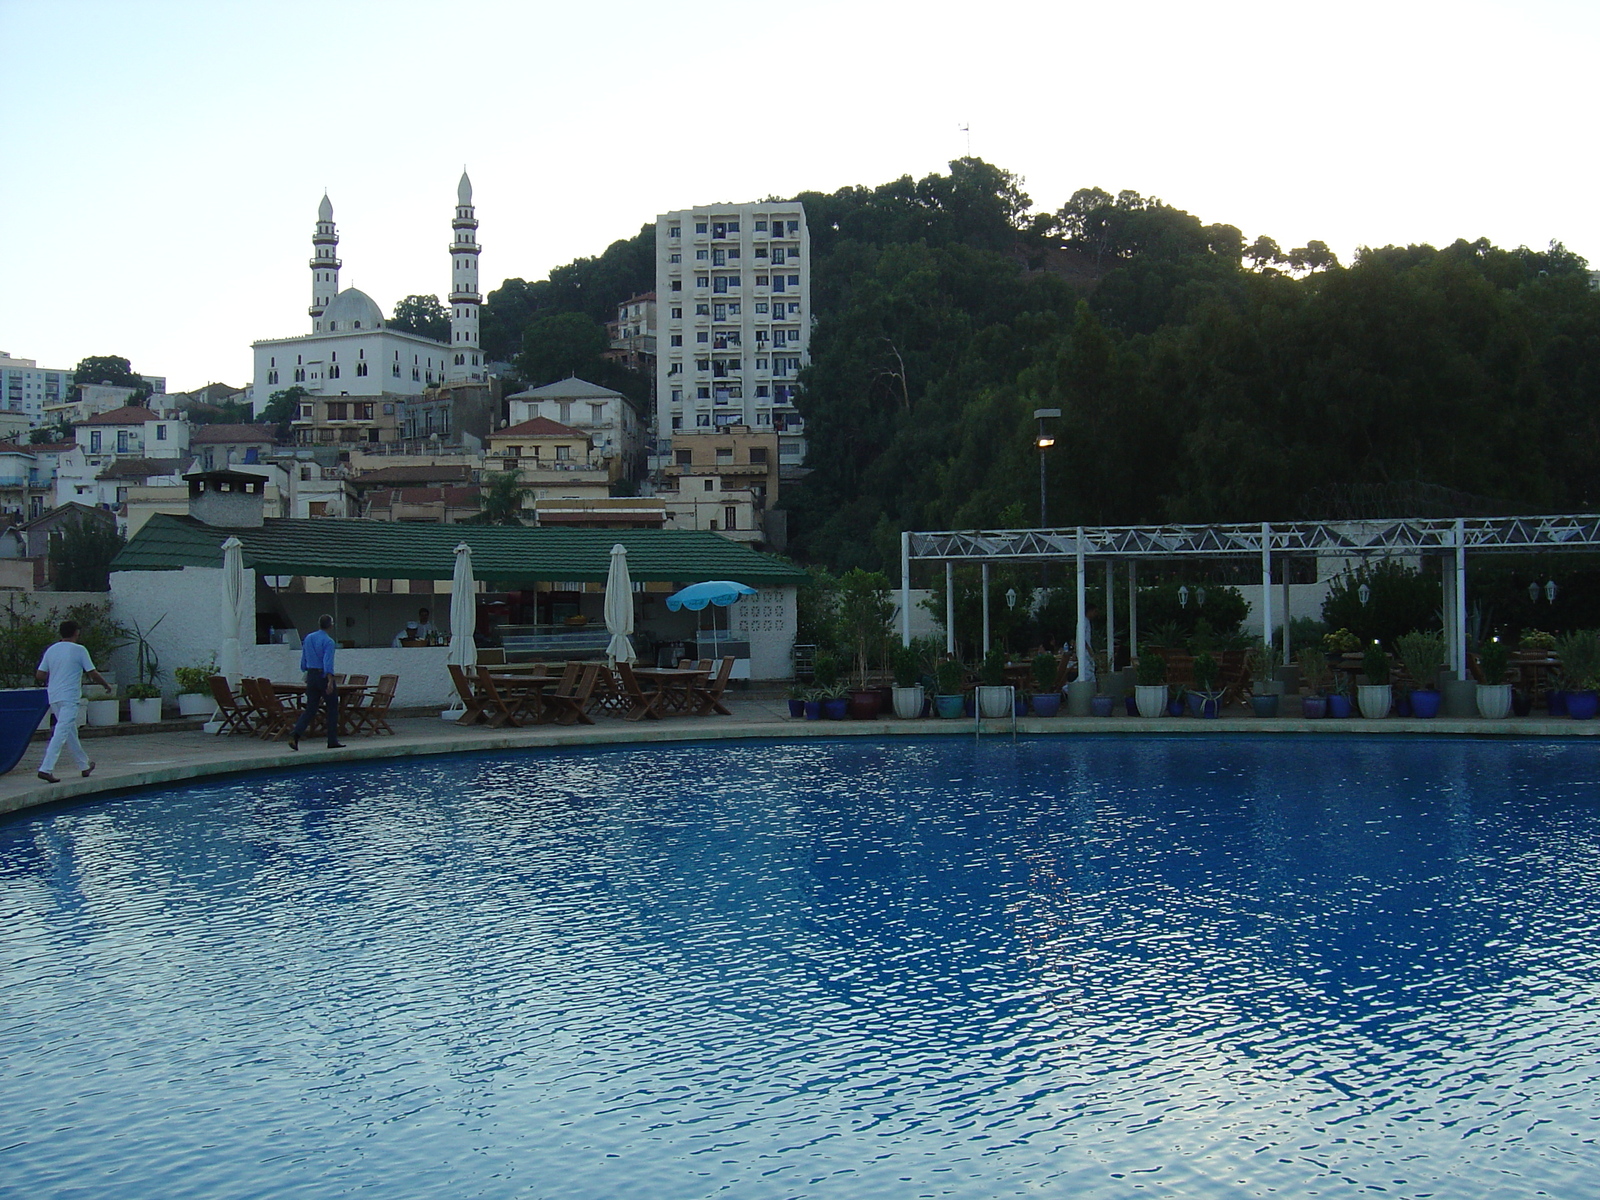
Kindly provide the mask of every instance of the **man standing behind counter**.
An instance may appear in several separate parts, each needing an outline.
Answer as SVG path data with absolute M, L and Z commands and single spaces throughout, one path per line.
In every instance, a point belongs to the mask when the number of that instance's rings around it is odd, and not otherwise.
M 318 630 L 307 636 L 302 645 L 300 668 L 305 673 L 306 705 L 289 738 L 289 749 L 297 751 L 300 737 L 310 725 L 320 707 L 324 705 L 329 748 L 341 748 L 343 744 L 337 741 L 338 723 L 338 696 L 334 678 L 334 661 L 336 645 L 330 634 L 334 624 L 332 615 L 320 616 Z

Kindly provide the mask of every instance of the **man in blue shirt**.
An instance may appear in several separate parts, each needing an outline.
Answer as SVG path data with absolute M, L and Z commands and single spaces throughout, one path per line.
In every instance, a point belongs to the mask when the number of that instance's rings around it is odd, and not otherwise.
M 330 614 L 319 617 L 319 628 L 303 640 L 300 667 L 305 674 L 307 703 L 289 738 L 289 749 L 297 751 L 299 739 L 313 720 L 320 706 L 324 705 L 329 748 L 340 748 L 344 744 L 337 741 L 338 721 L 338 697 L 333 675 L 336 644 L 330 634 L 334 624 Z

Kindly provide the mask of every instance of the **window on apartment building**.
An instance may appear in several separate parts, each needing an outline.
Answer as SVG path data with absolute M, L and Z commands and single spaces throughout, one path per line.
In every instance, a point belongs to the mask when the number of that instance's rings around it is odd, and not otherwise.
M 718 249 L 712 252 L 712 265 L 719 266 L 726 265 L 727 257 L 725 250 Z
M 726 277 L 720 276 L 713 281 L 713 292 L 719 294 L 726 294 L 729 282 Z
M 359 378 L 368 375 L 368 364 L 363 361 L 356 364 L 356 374 Z
M 733 449 L 730 447 L 718 447 L 716 450 L 716 460 L 719 464 L 726 463 L 732 464 L 733 458 Z
M 766 370 L 768 367 L 768 360 L 765 358 L 755 358 L 755 369 L 760 370 Z M 758 333 L 758 341 L 765 341 L 765 333 Z
M 705 222 L 696 222 L 695 229 L 696 234 L 705 235 L 708 231 L 708 224 Z
M 673 292 L 681 292 L 682 288 L 682 280 L 672 280 L 669 285 L 669 290 Z
M 757 398 L 767 398 L 769 395 L 769 387 L 765 384 L 757 384 L 755 392 Z
M 789 302 L 788 307 L 789 314 L 796 315 L 800 312 L 800 302 Z
M 311 420 L 313 407 L 312 403 L 302 403 L 299 407 L 299 420 Z
M 681 347 L 683 343 L 682 335 L 678 334 L 671 334 L 669 340 L 669 345 L 673 347 Z
M 572 447 L 564 444 L 555 446 L 555 458 L 559 461 L 567 461 L 572 459 Z
M 674 452 L 676 465 L 680 467 L 688 467 L 692 465 L 692 451 L 684 449 L 679 449 Z
M 683 316 L 683 310 L 681 306 L 672 306 L 670 309 L 670 318 L 676 320 L 681 320 Z
M 754 222 L 754 231 L 759 233 L 768 231 L 768 222 L 763 219 L 759 219 Z
M 421 376 L 420 368 L 413 366 L 411 373 L 411 377 L 414 382 L 420 382 Z
M 669 237 L 674 238 L 681 238 L 681 225 L 673 225 L 669 227 Z
M 590 403 L 590 419 L 592 424 L 600 424 L 604 418 L 604 408 L 603 404 L 597 403 Z
M 757 247 L 754 253 L 754 257 L 757 259 L 765 259 L 769 257 L 767 248 L 761 247 Z
M 792 274 L 787 277 L 789 286 L 792 288 L 798 288 L 800 284 L 800 276 L 797 274 Z
M 713 320 L 725 320 L 727 315 L 727 305 L 724 303 L 718 303 L 713 308 Z
M 711 422 L 709 414 L 704 413 L 696 414 L 696 427 L 709 427 Z
M 768 453 L 766 447 L 752 447 L 749 451 L 749 460 L 752 465 L 765 465 L 768 461 Z
M 267 381 L 269 385 L 276 385 L 279 381 L 277 371 L 273 370 L 268 372 Z
M 708 303 L 702 302 L 696 304 L 695 316 L 708 316 L 710 313 L 710 307 Z
M 710 256 L 708 249 L 701 249 L 696 251 L 695 257 L 697 261 L 707 261 Z
M 759 274 L 755 276 L 755 287 L 767 287 L 769 282 L 768 276 Z
M 344 402 L 328 402 L 326 406 L 326 420 L 347 420 L 348 404 Z
M 366 421 L 371 421 L 374 417 L 374 402 L 357 402 L 353 406 L 356 419 Z
M 725 506 L 724 511 L 724 529 L 730 531 L 737 529 L 737 511 L 735 506 Z
M 710 385 L 702 385 L 697 387 L 697 398 L 701 400 L 710 399 Z
M 669 364 L 668 375 L 671 376 L 682 374 L 682 363 L 678 362 L 673 362 Z
M 704 344 L 708 342 L 709 338 L 709 333 L 705 331 L 699 331 L 696 335 L 697 344 Z
M 130 439 L 129 432 L 125 430 L 119 430 L 117 436 L 117 449 L 118 453 L 126 453 L 130 447 Z
M 696 276 L 696 288 L 706 288 L 710 283 L 709 277 L 705 276 Z
M 780 247 L 774 247 L 771 253 L 771 261 L 776 265 L 781 265 L 785 263 L 786 259 L 786 252 L 784 248 Z
M 682 428 L 682 416 L 678 415 L 674 415 L 671 419 L 671 428 L 674 430 L 678 430 Z
M 297 367 L 294 372 L 294 382 L 305 382 L 306 378 L 306 373 L 303 367 Z
M 760 301 L 755 304 L 754 312 L 759 315 L 768 313 L 768 304 L 764 301 Z M 758 286 L 760 286 L 760 277 L 758 277 Z
M 672 388 L 671 391 L 670 399 L 672 403 L 680 403 L 682 400 L 682 388 Z
M 681 263 L 681 254 L 676 252 L 669 254 L 669 263 L 676 264 Z
M 787 220 L 788 235 L 792 237 L 798 236 L 799 232 L 800 224 L 798 220 Z
M 697 372 L 704 372 L 710 370 L 710 359 L 698 358 L 694 361 Z
M 167 440 L 167 433 L 168 427 L 164 424 L 156 424 L 155 437 L 157 441 L 163 441 Z
M 570 402 L 561 402 L 559 405 L 559 420 L 563 423 L 570 423 L 571 417 L 572 406 Z
M 380 430 L 374 427 L 369 429 L 367 433 L 367 439 L 369 443 L 378 443 L 380 440 Z
M 715 480 L 708 478 L 703 481 L 703 491 L 710 492 L 715 490 Z
M 102 431 L 93 429 L 90 433 L 89 446 L 90 453 L 97 453 L 101 452 L 102 446 Z

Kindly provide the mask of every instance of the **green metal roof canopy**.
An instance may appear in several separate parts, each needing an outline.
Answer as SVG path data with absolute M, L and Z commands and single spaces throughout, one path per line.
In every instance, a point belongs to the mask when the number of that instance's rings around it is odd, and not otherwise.
M 621 543 L 628 551 L 630 576 L 634 581 L 684 583 L 731 578 L 754 586 L 798 584 L 807 578 L 801 569 L 707 531 L 546 529 L 451 524 L 399 523 L 364 519 L 268 518 L 260 528 L 230 528 L 208 525 L 191 517 L 156 514 L 139 530 L 113 561 L 112 571 L 161 570 L 222 566 L 222 542 L 231 535 L 241 539 L 245 565 L 264 575 L 440 580 L 452 578 L 455 546 L 463 541 L 472 548 L 474 572 L 479 579 L 504 583 L 606 580 L 611 546 Z

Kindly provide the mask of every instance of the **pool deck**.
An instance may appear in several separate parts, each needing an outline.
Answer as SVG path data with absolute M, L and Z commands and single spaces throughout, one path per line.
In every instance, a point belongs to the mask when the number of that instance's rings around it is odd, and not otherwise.
M 637 723 L 600 715 L 592 726 L 461 727 L 432 715 L 393 718 L 394 736 L 352 738 L 344 749 L 332 751 L 309 739 L 294 753 L 285 745 L 242 736 L 217 736 L 190 728 L 135 733 L 121 726 L 118 736 L 85 738 L 84 748 L 97 765 L 94 776 L 82 780 L 65 757 L 57 768 L 62 784 L 44 784 L 35 775 L 46 743 L 37 737 L 17 767 L 0 779 L 0 814 L 97 795 L 122 795 L 133 789 L 246 772 L 468 752 L 534 750 L 548 747 L 641 744 L 710 740 L 864 736 L 973 737 L 974 720 L 805 721 L 789 718 L 784 699 L 726 696 L 732 717 L 676 717 Z M 1494 721 L 1472 718 L 1303 719 L 1298 716 L 1263 719 L 1238 710 L 1217 719 L 1109 717 L 1018 718 L 1015 731 L 1024 735 L 1122 735 L 1208 736 L 1222 734 L 1414 735 L 1527 738 L 1600 736 L 1600 722 L 1538 716 Z M 1010 736 L 1011 721 L 984 721 L 984 736 Z

